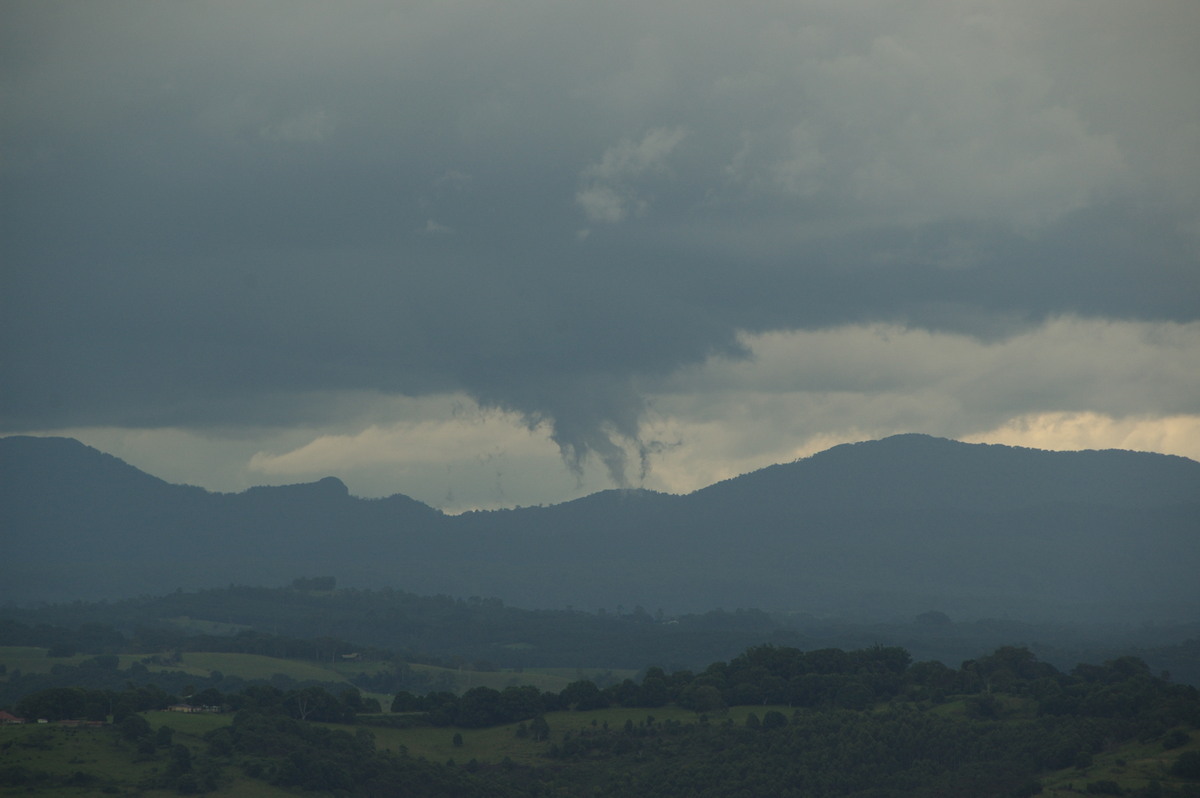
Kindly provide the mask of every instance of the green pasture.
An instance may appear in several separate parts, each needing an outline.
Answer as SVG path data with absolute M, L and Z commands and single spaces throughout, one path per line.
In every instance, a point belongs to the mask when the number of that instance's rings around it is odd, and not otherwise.
M 0 664 L 6 665 L 9 675 L 16 669 L 24 673 L 47 673 L 55 664 L 77 665 L 90 655 L 75 655 L 68 657 L 47 657 L 47 648 L 19 646 L 0 646 Z M 127 667 L 123 662 L 122 667 Z
M 166 763 L 167 752 L 160 750 L 151 758 L 139 757 L 133 744 L 120 738 L 115 729 L 30 724 L 0 727 L 0 766 L 48 772 L 64 779 L 81 772 L 92 779 L 86 787 L 20 787 L 21 795 L 89 798 L 115 794 L 135 794 L 149 798 L 165 798 L 178 793 L 145 787 Z M 400 729 L 331 725 L 351 733 L 367 728 L 375 737 L 378 750 L 404 751 L 412 756 L 434 761 L 498 763 L 506 759 L 523 764 L 548 764 L 545 754 L 551 745 L 590 729 L 622 729 L 627 721 L 642 726 L 651 716 L 656 725 L 670 720 L 688 725 L 702 722 L 698 714 L 675 706 L 651 709 L 611 708 L 587 712 L 556 711 L 545 716 L 551 732 L 548 742 L 516 737 L 518 723 L 484 729 L 461 729 L 453 727 L 426 727 Z M 1088 784 L 1113 781 L 1125 794 L 1145 788 L 1155 781 L 1175 790 L 1181 782 L 1168 774 L 1171 765 L 1183 751 L 1200 749 L 1200 740 L 1193 740 L 1181 747 L 1164 751 L 1161 741 L 1127 744 L 1095 754 L 1087 768 L 1069 768 L 1042 776 L 1043 797 L 1088 794 Z M 195 755 L 204 751 L 203 735 L 232 721 L 230 715 L 172 713 L 163 711 L 143 713 L 154 729 L 166 725 L 175 731 L 173 742 L 191 747 Z M 226 798 L 279 798 L 295 794 L 243 776 L 238 767 L 225 767 L 222 786 L 216 794 Z M 782 706 L 738 707 L 708 716 L 707 723 L 743 725 L 751 711 L 760 717 L 775 709 L 790 717 L 793 710 Z M 461 745 L 454 745 L 455 735 L 461 735 Z
M 1091 764 L 1085 768 L 1072 767 L 1046 774 L 1040 781 L 1043 786 L 1042 796 L 1048 797 L 1088 794 L 1088 784 L 1104 781 L 1116 783 L 1124 794 L 1145 788 L 1157 780 L 1163 787 L 1177 789 L 1185 782 L 1169 773 L 1170 768 L 1182 752 L 1200 749 L 1200 740 L 1194 739 L 1186 745 L 1165 751 L 1161 741 L 1134 742 L 1102 751 L 1093 755 Z
M 0 726 L 0 767 L 45 772 L 57 778 L 69 779 L 77 774 L 87 776 L 88 786 L 0 786 L 0 793 L 71 798 L 105 798 L 112 795 L 137 795 L 143 798 L 165 798 L 179 796 L 175 789 L 156 789 L 144 786 L 166 765 L 167 753 L 159 750 L 152 758 L 139 756 L 133 743 L 123 740 L 112 727 L 65 727 L 52 724 L 27 724 L 15 726 Z M 196 754 L 203 750 L 199 735 L 207 730 L 203 722 L 229 723 L 229 716 L 188 716 L 165 713 L 146 713 L 152 726 L 169 725 L 176 730 L 174 742 L 186 745 Z M 224 769 L 224 780 L 218 794 L 225 798 L 284 798 L 294 794 L 248 778 L 234 767 Z
M 209 731 L 229 725 L 232 720 L 232 714 L 202 713 L 188 713 L 164 711 L 149 711 L 141 713 L 155 730 L 161 726 L 167 726 L 173 729 L 177 735 L 182 735 L 199 740 Z M 177 737 L 176 741 L 189 742 Z
M 0 727 L 0 746 L 4 767 L 17 766 L 68 777 L 78 771 L 96 778 L 89 787 L 23 789 L 22 794 L 77 796 L 81 798 L 112 794 L 115 786 L 121 794 L 135 793 L 150 798 L 173 795 L 173 791 L 141 788 L 141 784 L 152 778 L 165 763 L 166 753 L 159 751 L 152 760 L 139 759 L 132 743 L 122 740 L 112 727 L 96 728 L 31 725 Z M 675 707 L 648 709 L 611 708 L 587 712 L 558 711 L 545 716 L 550 729 L 550 740 L 542 742 L 516 736 L 519 723 L 484 729 L 461 729 L 453 727 L 427 727 L 396 729 L 330 724 L 351 733 L 366 728 L 375 736 L 378 750 L 405 751 L 410 755 L 433 761 L 500 763 L 506 758 L 518 763 L 546 764 L 545 754 L 550 745 L 589 729 L 622 729 L 628 720 L 639 726 L 652 717 L 655 724 L 670 720 L 690 725 L 701 721 L 697 713 Z M 204 750 L 203 735 L 232 721 L 232 715 L 176 713 L 161 711 L 143 713 L 153 728 L 168 726 L 174 730 L 174 742 L 189 746 L 196 755 Z M 245 796 L 283 796 L 292 794 L 243 777 L 237 767 L 227 767 L 220 795 L 241 798 Z M 708 722 L 744 724 L 751 711 L 761 716 L 774 708 L 791 715 L 787 707 L 739 707 L 709 716 Z M 462 745 L 454 745 L 455 734 L 461 735 Z
M 72 728 L 46 724 L 28 724 L 16 726 L 0 726 L 0 746 L 5 750 L 2 756 L 5 767 L 21 766 L 32 769 L 67 775 L 80 771 L 105 779 L 119 780 L 138 779 L 150 771 L 150 763 L 132 763 L 133 745 L 120 742 L 112 728 L 77 727 Z
M 527 676 L 535 675 L 553 679 L 565 686 L 570 683 L 582 680 L 592 681 L 598 684 L 608 681 L 620 682 L 626 679 L 635 679 L 640 671 L 632 669 L 592 669 L 570 668 L 525 668 L 522 675 Z
M 638 726 L 652 716 L 656 724 L 671 720 L 686 724 L 700 723 L 700 716 L 695 712 L 672 706 L 651 709 L 639 708 L 610 708 L 585 712 L 567 711 L 548 713 L 544 716 L 550 729 L 550 740 L 536 743 L 531 737 L 517 738 L 518 723 L 481 729 L 462 729 L 455 727 L 419 727 L 404 729 L 367 727 L 375 736 L 378 750 L 405 751 L 411 756 L 439 762 L 452 759 L 461 764 L 473 760 L 487 764 L 500 763 L 506 758 L 520 764 L 546 764 L 545 753 L 551 744 L 562 742 L 564 734 L 574 735 L 594 728 L 622 729 L 628 719 Z M 778 710 L 790 717 L 793 710 L 787 707 L 758 706 L 754 707 L 734 707 L 725 712 L 709 714 L 707 722 L 744 724 L 753 711 L 760 719 L 767 711 Z M 462 746 L 455 746 L 453 742 L 456 733 L 462 736 Z M 364 726 L 336 726 L 351 732 Z
M 1034 718 L 1037 714 L 1037 702 L 1032 699 L 1013 695 L 995 694 L 994 698 L 997 718 L 1007 720 L 1023 718 Z M 952 697 L 944 703 L 933 707 L 929 710 L 933 715 L 954 719 L 965 719 L 972 715 L 970 704 L 973 697 Z M 881 705 L 876 709 L 883 710 L 887 705 Z
M 298 681 L 314 680 L 332 682 L 345 681 L 346 677 L 332 666 L 303 660 L 283 659 L 254 654 L 213 652 L 183 652 L 178 663 L 168 666 L 152 666 L 156 670 L 176 670 L 207 677 L 215 670 L 227 675 L 235 675 L 245 679 L 269 679 L 276 674 L 282 674 Z
M 252 630 L 253 626 L 239 624 L 213 621 L 182 616 L 164 619 L 174 625 L 182 631 L 193 634 L 199 634 L 219 636 L 227 635 L 232 636 L 241 631 Z
M 350 688 L 350 679 L 359 674 L 373 674 L 391 669 L 393 663 L 374 661 L 340 661 L 319 663 L 309 660 L 284 659 L 255 654 L 208 652 L 183 652 L 178 661 L 171 664 L 148 664 L 149 670 L 187 673 L 199 677 L 208 677 L 215 671 L 249 680 L 266 679 L 281 674 L 297 681 L 343 682 Z M 460 693 L 481 686 L 502 691 L 505 687 L 531 685 L 544 692 L 559 692 L 569 684 L 582 679 L 595 680 L 602 676 L 618 679 L 632 678 L 637 671 L 612 671 L 569 669 L 536 669 L 481 671 L 446 668 L 421 664 L 409 664 L 411 670 L 452 685 L 452 692 Z M 48 657 L 43 647 L 0 646 L 0 664 L 4 664 L 11 674 L 15 669 L 25 673 L 47 673 L 56 664 L 74 666 L 93 655 L 78 654 L 67 657 Z M 121 654 L 119 668 L 124 669 L 147 658 L 146 654 Z M 377 699 L 385 709 L 390 705 L 392 694 L 363 693 Z
M 414 672 L 423 672 L 433 677 L 446 673 L 453 679 L 456 686 L 454 692 L 461 693 L 475 687 L 486 687 L 497 690 L 512 686 L 533 686 L 543 692 L 559 692 L 574 681 L 593 678 L 598 671 L 585 676 L 578 675 L 580 671 L 569 669 L 545 669 L 527 668 L 520 670 L 477 671 L 465 669 L 450 669 L 427 665 L 413 664 L 409 666 Z

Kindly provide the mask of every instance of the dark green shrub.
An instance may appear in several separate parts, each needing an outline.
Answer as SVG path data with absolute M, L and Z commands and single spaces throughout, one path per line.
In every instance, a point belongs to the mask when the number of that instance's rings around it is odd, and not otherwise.
M 1172 766 L 1170 772 L 1173 775 L 1189 779 L 1200 779 L 1200 751 L 1193 750 L 1182 753 Z

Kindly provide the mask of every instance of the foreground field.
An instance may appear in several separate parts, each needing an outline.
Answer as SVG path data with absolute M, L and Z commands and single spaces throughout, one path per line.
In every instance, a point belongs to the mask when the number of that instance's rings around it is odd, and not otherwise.
M 139 753 L 134 742 L 122 739 L 114 725 L 69 727 L 57 724 L 0 725 L 0 794 L 89 798 L 116 795 L 138 795 L 144 798 L 162 798 L 181 794 L 175 789 L 160 789 L 152 786 L 169 766 L 169 751 L 161 748 L 148 755 Z M 400 753 L 437 762 L 499 764 L 506 760 L 527 765 L 545 764 L 550 741 L 538 742 L 517 736 L 517 723 L 504 726 L 460 732 L 451 728 L 420 727 L 409 729 L 370 728 L 377 750 Z M 193 761 L 201 761 L 207 748 L 204 735 L 231 723 L 231 714 L 190 714 L 162 711 L 140 713 L 155 731 L 165 726 L 172 730 L 172 745 L 184 745 L 190 750 Z M 646 710 L 608 709 L 591 712 L 556 712 L 546 716 L 554 741 L 588 729 L 621 726 L 627 721 L 642 723 L 648 718 Z M 260 780 L 248 778 L 236 768 L 224 768 L 219 790 L 207 794 L 226 798 L 295 796 L 298 792 L 274 787 Z M 654 710 L 654 719 L 698 723 L 696 713 L 668 707 Z M 744 723 L 748 710 L 740 707 L 727 716 L 735 722 Z M 364 726 L 318 724 L 354 734 Z M 456 733 L 462 738 L 459 744 L 454 743 Z
M 1177 749 L 1165 750 L 1160 741 L 1131 743 L 1097 753 L 1086 767 L 1072 767 L 1044 775 L 1041 781 L 1044 787 L 1043 795 L 1051 798 L 1089 792 L 1099 795 L 1097 784 L 1109 789 L 1115 786 L 1119 795 L 1154 794 L 1160 786 L 1191 788 L 1191 792 L 1184 795 L 1200 795 L 1200 787 L 1171 775 L 1171 767 L 1183 753 L 1200 750 L 1200 741 L 1195 741 Z
M 269 785 L 311 795 L 392 796 L 400 788 L 428 798 L 570 796 L 845 798 L 849 796 L 1015 798 L 1037 795 L 1120 795 L 1129 798 L 1200 798 L 1200 692 L 1153 674 L 1144 662 L 1129 656 L 1063 673 L 1023 648 L 1005 647 L 953 670 L 938 662 L 913 663 L 905 650 L 880 646 L 854 651 L 789 649 L 764 644 L 697 673 L 650 668 L 637 680 L 612 681 L 606 688 L 577 678 L 558 693 L 465 683 L 461 692 L 397 693 L 394 714 L 365 703 L 344 681 L 307 683 L 278 672 L 235 691 L 232 676 L 217 675 L 218 665 L 261 673 L 283 663 L 272 658 L 171 652 L 132 663 L 126 671 L 112 654 L 51 667 L 48 680 L 77 680 L 32 690 L 14 706 L 21 715 L 50 721 L 3 728 L 0 738 L 0 789 L 37 795 L 146 794 L 169 789 L 181 794 L 272 795 Z M 325 665 L 296 661 L 291 673 L 310 676 L 320 670 L 361 682 L 371 663 L 339 661 Z M 204 705 L 228 705 L 237 713 L 167 712 L 167 708 L 191 693 Z M 229 686 L 226 692 L 181 692 L 207 680 Z M 7 674 L 8 687 L 29 686 L 43 678 Z M 27 649 L 10 653 L 36 665 L 37 653 Z M 170 677 L 172 694 L 147 682 Z M 567 680 L 580 674 L 540 673 L 540 677 Z M 519 678 L 527 675 L 485 671 L 492 678 Z M 172 668 L 151 673 L 147 663 Z
M 110 798 L 114 795 L 140 796 L 144 798 L 164 798 L 180 795 L 178 789 L 160 789 L 153 786 L 167 767 L 168 752 L 160 750 L 148 756 L 139 754 L 134 743 L 122 739 L 112 726 L 68 728 L 56 725 L 0 726 L 0 795 L 59 796 L 74 798 Z M 233 769 L 227 769 L 220 790 L 209 794 L 229 798 L 283 798 L 296 794 L 247 777 Z M 205 748 L 200 736 L 212 723 L 171 723 L 176 730 L 175 742 L 184 745 L 197 757 Z M 152 725 L 159 719 L 152 716 L 167 713 L 149 713 Z M 220 724 L 228 724 L 228 718 L 216 718 Z
M 454 728 L 420 727 L 405 729 L 371 729 L 380 750 L 405 751 L 410 755 L 436 761 L 453 760 L 460 763 L 472 761 L 497 765 L 507 759 L 518 764 L 545 764 L 547 750 L 553 743 L 588 730 L 622 729 L 627 721 L 636 725 L 645 723 L 648 717 L 657 722 L 675 721 L 684 724 L 699 723 L 699 716 L 695 712 L 672 706 L 652 709 L 610 708 L 585 712 L 566 711 L 548 713 L 544 716 L 551 734 L 546 742 L 535 742 L 529 737 L 518 736 L 518 728 L 528 724 L 516 723 L 482 729 L 463 730 Z M 743 725 L 751 711 L 761 715 L 773 709 L 791 712 L 787 707 L 734 707 L 714 718 L 712 722 L 730 721 Z M 354 731 L 351 727 L 341 726 L 348 731 Z
M 116 726 L 70 727 L 50 723 L 0 726 L 0 794 L 85 798 L 118 795 L 164 798 L 181 794 L 181 790 L 156 787 L 171 767 L 174 746 L 185 746 L 199 769 L 206 766 L 208 745 L 204 735 L 231 724 L 231 715 L 202 715 L 155 711 L 141 714 L 156 732 L 165 726 L 171 730 L 171 744 L 146 753 L 120 735 Z M 407 729 L 370 729 L 377 750 L 467 767 L 507 764 L 531 766 L 549 765 L 548 752 L 556 745 L 577 736 L 621 727 L 672 724 L 691 729 L 707 724 L 726 728 L 746 726 L 751 715 L 760 716 L 772 710 L 791 713 L 787 707 L 739 707 L 707 717 L 674 706 L 654 710 L 614 708 L 585 712 L 553 712 L 546 716 L 551 735 L 542 743 L 518 734 L 518 724 L 472 730 L 426 727 Z M 1200 741 L 1192 740 L 1167 752 L 1161 742 L 1135 742 L 1109 748 L 1085 765 L 1041 774 L 1042 795 L 1065 797 L 1086 794 L 1190 796 L 1200 794 L 1200 787 L 1171 775 L 1171 764 L 1187 751 L 1200 752 Z M 223 767 L 215 789 L 206 794 L 227 798 L 280 798 L 306 793 L 277 787 L 247 776 L 241 767 Z M 361 735 L 364 726 L 320 725 Z

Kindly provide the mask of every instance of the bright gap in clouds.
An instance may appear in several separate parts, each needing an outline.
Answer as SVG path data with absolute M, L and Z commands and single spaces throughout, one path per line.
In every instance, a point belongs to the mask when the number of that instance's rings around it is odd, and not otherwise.
M 464 395 L 447 395 L 390 402 L 391 413 L 416 417 L 371 425 L 352 433 L 325 433 L 298 447 L 276 453 L 261 450 L 248 459 L 248 470 L 274 482 L 308 480 L 331 474 L 341 476 L 355 495 L 380 496 L 402 493 L 449 512 L 556 502 L 607 487 L 602 483 L 593 484 L 590 490 L 564 467 L 546 423 L 529 428 L 518 414 L 481 408 Z
M 715 358 L 644 387 L 650 410 L 640 426 L 641 443 L 651 453 L 645 488 L 681 494 L 766 466 L 807 456 L 839 444 L 912 431 L 957 439 L 1059 450 L 1121 448 L 1176 454 L 1200 460 L 1200 324 L 1142 323 L 1059 318 L 1008 339 L 988 342 L 961 335 L 882 325 L 856 325 L 816 331 L 775 332 L 742 336 L 749 359 Z M 344 480 L 354 495 L 376 497 L 402 493 L 449 512 L 556 503 L 612 487 L 601 462 L 587 461 L 579 478 L 564 466 L 547 423 L 529 427 L 519 414 L 481 408 L 465 394 L 443 394 L 417 398 L 377 396 L 343 403 L 355 411 L 337 426 L 226 432 L 172 429 L 73 429 L 45 433 L 70 435 L 167 480 L 235 492 L 253 485 L 312 481 L 331 474 Z
M 902 432 L 920 432 L 971 442 L 985 442 L 1059 450 L 1123 448 L 1175 454 L 1200 460 L 1200 324 L 1114 322 L 1061 318 L 998 342 L 886 325 L 863 325 L 816 331 L 775 332 L 741 338 L 752 357 L 744 361 L 716 360 L 678 374 L 662 386 L 653 401 L 657 417 L 647 424 L 647 437 L 676 444 L 662 447 L 651 472 L 650 486 L 681 493 L 767 465 L 802 458 L 840 443 L 879 438 Z
M 1072 413 L 1065 412 L 1036 414 L 1018 417 L 993 430 L 960 438 L 965 442 L 998 444 L 1055 450 L 1123 449 L 1180 455 L 1195 460 L 1200 460 L 1200 415 L 1183 415 L 1155 418 L 1124 417 L 1119 419 L 1092 412 Z

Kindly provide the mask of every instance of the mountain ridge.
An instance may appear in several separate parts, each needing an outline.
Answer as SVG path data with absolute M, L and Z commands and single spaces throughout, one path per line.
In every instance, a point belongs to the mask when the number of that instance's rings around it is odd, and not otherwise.
M 557 505 L 448 515 L 402 494 L 374 500 L 354 497 L 338 478 L 224 494 L 168 483 L 75 440 L 26 437 L 0 439 L 0 515 L 9 554 L 0 570 L 0 602 L 103 598 L 224 583 L 283 584 L 303 574 L 334 574 L 344 586 L 392 585 L 419 593 L 492 596 L 533 608 L 634 606 L 698 612 L 718 606 L 875 615 L 936 609 L 962 615 L 1069 617 L 1103 614 L 1163 620 L 1200 613 L 1200 595 L 1191 583 L 1200 567 L 1200 463 L 1176 456 L 1123 451 L 1054 452 L 906 435 L 840 446 L 678 495 L 642 490 L 604 491 Z

